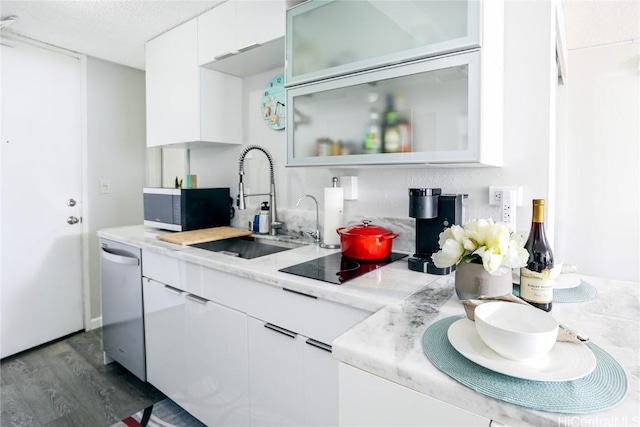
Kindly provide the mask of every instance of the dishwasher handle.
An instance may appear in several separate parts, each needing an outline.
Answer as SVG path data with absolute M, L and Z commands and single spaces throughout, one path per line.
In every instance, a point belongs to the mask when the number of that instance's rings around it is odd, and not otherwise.
M 104 247 L 101 248 L 102 252 L 101 255 L 104 259 L 115 263 L 129 265 L 136 265 L 136 266 L 140 264 L 140 259 L 134 255 L 130 254 L 125 251 L 118 251 Z

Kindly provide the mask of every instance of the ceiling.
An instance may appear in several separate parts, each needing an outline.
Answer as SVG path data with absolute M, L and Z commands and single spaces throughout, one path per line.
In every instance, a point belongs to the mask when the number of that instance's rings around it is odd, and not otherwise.
M 145 42 L 184 22 L 220 4 L 220 0 L 72 0 L 0 0 L 0 13 L 2 20 L 14 15 L 19 19 L 2 29 L 3 33 L 13 33 L 73 51 L 139 69 L 144 69 L 144 46 Z M 562 0 L 565 19 L 566 45 L 569 50 L 591 47 L 640 39 L 640 0 Z

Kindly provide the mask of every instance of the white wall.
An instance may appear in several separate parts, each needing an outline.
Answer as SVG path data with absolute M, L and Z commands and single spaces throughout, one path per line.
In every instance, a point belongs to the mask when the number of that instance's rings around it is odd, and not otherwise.
M 145 79 L 142 71 L 89 57 L 87 61 L 86 99 L 87 143 L 86 198 L 89 217 L 84 219 L 89 237 L 90 319 L 96 319 L 101 315 L 99 246 L 96 231 L 103 228 L 136 224 L 141 224 L 143 219 L 142 202 L 142 189 L 145 179 L 146 132 L 145 127 Z M 100 192 L 100 182 L 103 178 L 110 181 L 110 191 L 107 195 Z
M 565 146 L 559 147 L 559 158 L 565 158 L 567 163 L 558 165 L 559 197 L 564 203 L 562 216 L 558 221 L 558 233 L 561 237 L 557 255 L 577 265 L 582 273 L 638 282 L 640 278 L 639 226 L 640 218 L 639 202 L 640 130 L 640 41 L 571 51 L 568 56 L 569 73 L 567 81 L 567 141 Z

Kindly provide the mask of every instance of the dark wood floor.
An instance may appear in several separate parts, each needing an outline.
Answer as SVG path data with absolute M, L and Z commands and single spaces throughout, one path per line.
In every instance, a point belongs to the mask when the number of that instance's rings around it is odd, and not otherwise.
M 59 427 L 65 426 L 84 427 L 106 427 L 152 404 L 164 399 L 164 395 L 148 383 L 143 382 L 116 363 L 103 365 L 101 329 L 79 333 L 58 341 L 3 359 L 0 363 L 0 400 L 1 408 L 0 427 L 34 426 Z

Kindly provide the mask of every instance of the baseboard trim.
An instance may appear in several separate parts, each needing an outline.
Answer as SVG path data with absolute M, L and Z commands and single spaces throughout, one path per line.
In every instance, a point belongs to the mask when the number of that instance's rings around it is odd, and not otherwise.
M 100 328 L 101 326 L 102 328 L 102 317 L 100 316 L 101 317 L 93 318 L 91 319 L 88 326 L 87 331 Z

